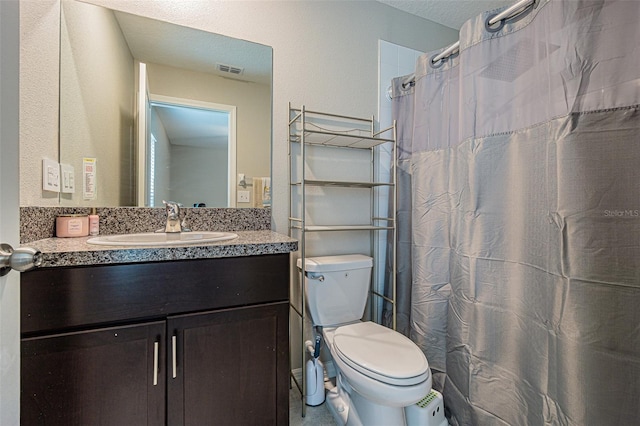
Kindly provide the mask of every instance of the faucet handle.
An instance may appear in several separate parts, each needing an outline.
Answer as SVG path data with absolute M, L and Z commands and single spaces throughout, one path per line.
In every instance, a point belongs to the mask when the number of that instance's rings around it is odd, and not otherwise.
M 180 213 L 180 206 L 182 205 L 176 202 L 162 200 L 166 207 L 167 219 L 165 230 L 166 233 L 177 233 L 181 232 Z
M 168 217 L 173 218 L 171 219 L 179 218 L 181 204 L 177 202 L 171 201 L 167 201 L 163 200 L 163 204 L 165 204 L 165 206 Z

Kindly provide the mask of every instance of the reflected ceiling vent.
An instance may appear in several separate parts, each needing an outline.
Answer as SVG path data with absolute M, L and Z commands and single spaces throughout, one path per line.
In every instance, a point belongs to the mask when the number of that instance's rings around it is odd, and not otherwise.
M 230 65 L 218 63 L 217 66 L 217 70 L 221 72 L 236 75 L 242 75 L 244 71 L 244 69 L 242 68 Z

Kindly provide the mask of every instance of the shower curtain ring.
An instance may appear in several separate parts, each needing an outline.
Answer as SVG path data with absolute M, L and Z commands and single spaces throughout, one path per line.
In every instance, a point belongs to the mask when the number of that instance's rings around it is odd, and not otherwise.
M 502 19 L 498 21 L 497 20 L 498 26 L 496 27 L 491 26 L 490 21 L 497 15 L 493 15 L 488 17 L 485 22 L 485 28 L 487 32 L 494 33 L 499 32 L 504 27 L 506 20 L 507 19 Z
M 440 68 L 444 63 L 446 59 L 452 58 L 456 57 L 459 53 L 460 47 L 460 41 L 457 41 L 446 48 L 439 53 L 434 56 L 430 59 L 430 66 L 435 69 Z
M 537 7 L 539 0 L 522 0 L 501 12 L 487 17 L 485 21 L 485 29 L 489 32 L 494 33 L 500 31 L 504 26 L 507 21 L 515 22 L 525 17 L 530 12 Z M 500 24 L 496 27 L 494 27 L 495 24 Z
M 437 69 L 441 68 L 444 64 L 447 58 L 448 57 L 443 57 L 439 59 L 436 61 L 433 60 L 439 55 L 435 55 L 429 59 L 429 64 L 433 69 Z

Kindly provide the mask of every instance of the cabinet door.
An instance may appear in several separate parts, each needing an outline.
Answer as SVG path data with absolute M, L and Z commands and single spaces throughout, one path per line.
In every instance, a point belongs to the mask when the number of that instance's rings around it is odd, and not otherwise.
M 171 349 L 168 357 L 168 424 L 190 426 L 213 425 L 288 425 L 288 303 L 278 303 L 198 314 L 170 317 L 167 322 L 169 340 L 175 340 L 175 352 Z
M 163 425 L 165 421 L 165 351 L 165 321 L 117 327 L 23 339 L 21 343 L 21 424 L 26 425 L 111 425 L 115 426 L 132 425 Z

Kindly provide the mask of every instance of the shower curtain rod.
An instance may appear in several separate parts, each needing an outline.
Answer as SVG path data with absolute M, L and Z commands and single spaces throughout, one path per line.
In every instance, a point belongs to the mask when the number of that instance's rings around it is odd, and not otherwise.
M 492 30 L 490 27 L 499 22 L 503 22 L 508 19 L 511 19 L 525 11 L 531 6 L 535 7 L 536 3 L 540 0 L 521 0 L 503 11 L 486 20 L 485 26 L 488 30 Z M 442 61 L 459 53 L 460 42 L 459 40 L 445 48 L 441 53 L 440 53 L 431 59 L 431 63 L 432 67 L 439 67 L 438 62 Z M 402 88 L 406 89 L 415 85 L 415 76 L 411 76 L 409 80 L 402 84 Z M 492 31 L 496 31 L 502 28 L 501 25 Z
M 521 0 L 518 2 L 487 20 L 486 25 L 488 28 L 497 23 L 514 17 L 521 13 L 529 7 L 535 4 L 537 0 Z M 439 54 L 430 59 L 433 66 L 442 60 L 455 55 L 459 52 L 460 40 L 452 44 Z

